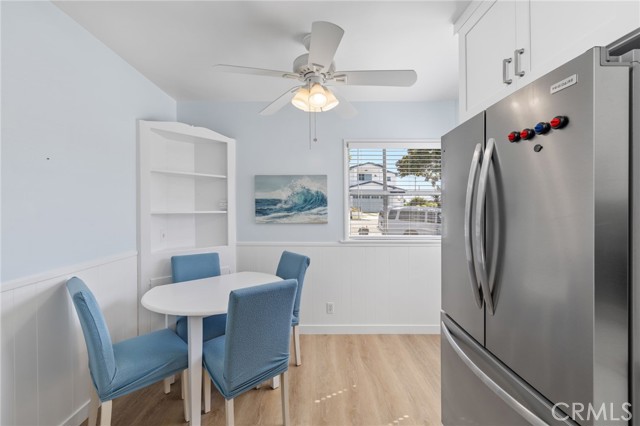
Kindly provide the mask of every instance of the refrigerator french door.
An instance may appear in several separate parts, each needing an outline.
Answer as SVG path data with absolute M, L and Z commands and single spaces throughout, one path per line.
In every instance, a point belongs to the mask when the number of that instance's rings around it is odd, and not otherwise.
M 603 48 L 594 48 L 487 109 L 443 137 L 442 338 L 442 421 L 444 425 L 595 424 L 625 424 L 628 419 L 629 297 L 630 65 L 606 63 Z

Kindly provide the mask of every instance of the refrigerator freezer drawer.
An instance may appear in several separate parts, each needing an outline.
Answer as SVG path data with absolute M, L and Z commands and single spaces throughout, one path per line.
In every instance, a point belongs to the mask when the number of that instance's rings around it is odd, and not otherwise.
M 442 375 L 442 425 L 447 426 L 463 426 L 467 425 L 482 426 L 557 425 L 577 425 L 558 409 L 554 411 L 553 404 L 524 382 L 481 346 L 452 321 L 447 315 L 443 313 L 441 325 L 442 336 L 441 343 Z

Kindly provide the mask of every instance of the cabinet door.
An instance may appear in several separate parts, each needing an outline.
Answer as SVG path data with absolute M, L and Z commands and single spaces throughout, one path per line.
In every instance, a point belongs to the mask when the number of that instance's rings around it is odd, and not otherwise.
M 528 83 L 583 53 L 594 46 L 602 46 L 607 45 L 624 35 L 640 26 L 640 2 L 634 1 L 588 1 L 584 2 L 564 1 L 531 1 L 529 5 L 531 42 L 530 61 L 530 73 L 523 78 L 523 83 Z
M 503 83 L 503 60 L 509 58 L 513 59 L 513 54 L 516 47 L 516 2 L 503 0 L 498 0 L 493 2 L 485 2 L 475 11 L 473 19 L 460 30 L 461 62 L 461 81 L 460 106 L 462 119 L 469 117 L 493 103 L 512 91 L 516 80 L 513 74 L 513 62 L 507 65 L 508 75 L 513 81 L 511 85 Z

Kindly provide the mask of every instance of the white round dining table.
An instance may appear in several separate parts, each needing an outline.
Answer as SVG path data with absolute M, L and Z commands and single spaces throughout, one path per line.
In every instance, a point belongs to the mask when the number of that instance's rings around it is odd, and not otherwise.
M 151 311 L 163 314 L 184 316 L 188 317 L 188 341 L 189 363 L 190 425 L 195 426 L 201 425 L 201 397 L 203 334 L 203 318 L 212 315 L 226 313 L 228 305 L 228 298 L 231 291 L 238 289 L 274 282 L 282 280 L 279 276 L 258 272 L 239 272 L 202 279 L 158 286 L 151 289 L 143 295 L 141 302 L 144 307 Z

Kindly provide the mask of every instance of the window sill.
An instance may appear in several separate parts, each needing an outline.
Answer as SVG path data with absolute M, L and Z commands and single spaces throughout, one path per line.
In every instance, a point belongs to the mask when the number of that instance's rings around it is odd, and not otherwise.
M 386 238 L 364 237 L 360 238 L 356 237 L 351 238 L 338 241 L 340 244 L 351 245 L 374 246 L 387 246 L 391 247 L 414 246 L 441 247 L 441 237 L 419 238 Z

